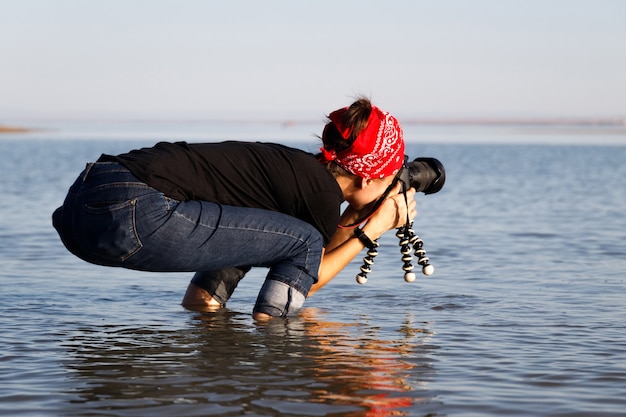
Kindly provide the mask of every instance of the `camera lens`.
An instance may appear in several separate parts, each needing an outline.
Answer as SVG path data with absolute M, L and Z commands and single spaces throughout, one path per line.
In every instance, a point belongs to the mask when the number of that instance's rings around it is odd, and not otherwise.
M 404 171 L 400 177 L 400 179 L 419 192 L 426 194 L 432 194 L 441 190 L 445 182 L 445 170 L 443 164 L 435 158 L 421 157 L 411 162 L 406 164 Z

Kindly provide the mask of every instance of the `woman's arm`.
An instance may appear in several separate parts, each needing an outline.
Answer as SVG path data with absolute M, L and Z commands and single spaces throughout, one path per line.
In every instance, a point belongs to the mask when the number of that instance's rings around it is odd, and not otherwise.
M 323 253 L 317 283 L 313 285 L 309 292 L 309 297 L 329 282 L 355 258 L 365 247 L 361 240 L 355 237 L 353 228 L 346 229 L 338 228 Z M 393 194 L 386 198 L 374 215 L 369 219 L 362 229 L 371 240 L 377 239 L 387 231 L 403 226 L 407 217 L 407 211 L 410 221 L 416 216 L 416 204 L 414 200 L 415 189 L 407 190 L 408 208 L 403 194 Z M 348 207 L 342 216 L 342 223 L 350 218 L 357 219 L 357 214 Z

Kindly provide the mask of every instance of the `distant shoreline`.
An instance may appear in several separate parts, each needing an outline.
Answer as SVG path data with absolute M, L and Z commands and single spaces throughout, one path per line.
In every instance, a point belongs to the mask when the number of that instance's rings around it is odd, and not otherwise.
M 613 130 L 617 133 L 626 133 L 626 117 L 600 117 L 596 118 L 590 117 L 586 118 L 582 117 L 526 118 L 464 118 L 444 117 L 440 118 L 434 117 L 408 117 L 401 120 L 402 125 L 409 126 L 454 127 L 503 127 L 541 129 L 606 129 Z M 320 123 L 313 120 L 301 119 L 264 119 L 259 120 L 249 119 L 195 119 L 179 120 L 175 119 L 167 120 L 134 119 L 120 120 L 109 119 L 109 120 L 88 119 L 86 120 L 70 120 L 75 122 L 94 123 L 135 123 L 174 124 L 223 123 L 244 125 L 262 123 L 278 124 L 285 128 L 291 128 L 298 125 Z M 0 134 L 11 134 L 30 133 L 43 130 L 42 129 L 9 124 L 0 124 Z M 44 120 L 36 120 L 36 124 L 46 124 Z
M 33 129 L 21 127 L 14 126 L 0 125 L 0 133 L 27 133 L 32 131 Z

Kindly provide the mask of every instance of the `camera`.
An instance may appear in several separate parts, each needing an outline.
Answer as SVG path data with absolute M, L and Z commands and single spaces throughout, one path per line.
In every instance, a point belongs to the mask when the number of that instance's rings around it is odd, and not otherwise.
M 427 157 L 420 157 L 411 162 L 407 162 L 409 157 L 405 156 L 405 162 L 395 178 L 403 183 L 406 188 L 412 187 L 418 192 L 422 192 L 425 194 L 431 194 L 439 192 L 443 188 L 445 181 L 445 170 L 443 165 L 438 159 Z
M 384 201 L 388 192 L 401 181 L 403 188 L 402 193 L 406 196 L 406 189 L 412 188 L 425 194 L 431 194 L 439 192 L 443 188 L 445 181 L 445 170 L 443 165 L 438 159 L 427 157 L 420 157 L 409 163 L 406 154 L 403 165 L 387 190 L 378 201 L 373 211 Z M 405 282 L 413 282 L 416 278 L 411 261 L 413 257 L 410 251 L 414 250 L 414 255 L 418 258 L 417 262 L 422 268 L 422 273 L 428 276 L 433 274 L 434 268 L 430 263 L 423 246 L 423 242 L 414 232 L 407 210 L 406 225 L 398 228 L 396 235 L 400 240 Z M 367 274 L 371 271 L 371 267 L 377 254 L 378 239 L 376 239 L 368 251 L 359 272 L 356 276 L 356 281 L 360 284 L 367 283 Z M 358 226 L 364 219 L 352 225 Z M 357 227 L 362 236 L 362 231 Z M 362 238 L 358 233 L 357 237 Z

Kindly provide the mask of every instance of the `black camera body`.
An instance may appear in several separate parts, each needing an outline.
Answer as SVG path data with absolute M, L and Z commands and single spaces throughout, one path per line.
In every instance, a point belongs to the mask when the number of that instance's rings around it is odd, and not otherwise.
M 407 162 L 408 157 L 405 156 L 405 162 L 395 178 L 402 182 L 407 189 L 412 187 L 418 192 L 422 192 L 425 194 L 431 194 L 439 192 L 443 188 L 445 181 L 445 170 L 443 164 L 438 160 L 434 158 L 424 157 L 417 158 L 411 162 Z

